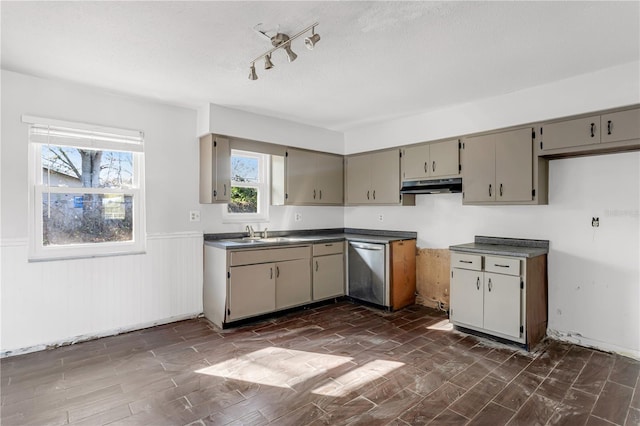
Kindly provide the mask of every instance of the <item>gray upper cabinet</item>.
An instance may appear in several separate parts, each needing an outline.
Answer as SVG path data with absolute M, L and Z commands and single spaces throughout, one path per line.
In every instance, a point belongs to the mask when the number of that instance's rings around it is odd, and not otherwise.
M 543 124 L 540 128 L 541 138 L 539 146 L 539 155 L 548 156 L 558 156 L 576 154 L 585 154 L 603 152 L 610 152 L 627 149 L 637 149 L 640 143 L 640 109 L 636 108 L 597 115 L 594 115 L 568 120 Z
M 288 148 L 286 152 L 284 173 L 285 187 L 285 197 L 284 204 L 293 205 L 343 205 L 344 184 L 343 157 L 339 155 L 304 150 L 292 148 Z M 274 181 L 273 186 L 279 183 Z
M 415 198 L 411 196 L 400 196 L 400 149 L 389 150 L 348 156 L 346 162 L 346 170 L 347 204 L 352 205 L 364 204 L 379 205 L 394 205 L 415 203 Z
M 459 149 L 459 139 L 411 146 L 403 149 L 402 164 L 402 179 L 407 181 L 431 178 L 459 176 L 460 172 Z
M 201 204 L 220 203 L 227 203 L 230 199 L 231 186 L 230 175 L 230 146 L 228 138 L 210 134 L 200 137 L 200 181 L 199 201 Z
M 531 128 L 516 130 L 468 138 L 464 140 L 463 153 L 464 176 L 463 181 L 463 204 L 479 204 L 496 203 L 503 204 L 533 202 L 535 197 L 534 178 L 534 165 Z

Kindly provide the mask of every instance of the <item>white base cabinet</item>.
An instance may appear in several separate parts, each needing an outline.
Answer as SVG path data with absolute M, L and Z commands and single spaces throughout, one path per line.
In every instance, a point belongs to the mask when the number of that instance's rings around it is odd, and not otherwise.
M 453 252 L 451 256 L 450 307 L 450 320 L 454 325 L 478 331 L 532 347 L 545 336 L 547 319 L 546 304 L 546 255 L 528 258 L 483 255 Z

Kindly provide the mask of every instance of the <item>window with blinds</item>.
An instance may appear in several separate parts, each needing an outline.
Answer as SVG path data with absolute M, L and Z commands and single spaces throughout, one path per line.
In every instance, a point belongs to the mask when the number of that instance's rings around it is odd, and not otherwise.
M 145 247 L 144 225 L 144 136 L 142 132 L 104 127 L 42 118 L 23 116 L 23 121 L 29 124 L 30 177 L 32 184 L 30 195 L 30 210 L 32 218 L 30 229 L 30 260 L 38 260 L 100 256 L 143 252 Z

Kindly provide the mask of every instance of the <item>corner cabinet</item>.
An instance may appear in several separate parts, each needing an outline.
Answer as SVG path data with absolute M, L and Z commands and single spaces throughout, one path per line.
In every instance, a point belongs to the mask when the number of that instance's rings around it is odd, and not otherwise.
M 201 204 L 222 203 L 229 202 L 231 190 L 230 169 L 230 146 L 228 138 L 210 134 L 200 137 L 200 168 L 199 201 Z
M 478 331 L 522 344 L 529 348 L 534 346 L 545 336 L 547 324 L 546 254 L 530 258 L 473 254 L 453 252 L 451 256 L 450 313 L 450 320 L 454 325 Z
M 463 181 L 463 204 L 547 204 L 547 161 L 533 156 L 534 128 L 527 128 L 466 138 L 462 143 Z
M 285 155 L 285 169 L 286 181 L 285 204 L 306 204 L 343 205 L 344 184 L 343 157 L 339 155 L 288 148 Z
M 640 148 L 640 108 L 616 111 L 600 115 L 591 115 L 569 120 L 547 123 L 540 126 L 539 131 L 541 135 L 539 146 L 539 155 L 550 156 L 577 155 L 613 151 L 628 150 Z
M 346 205 L 415 205 L 415 195 L 400 195 L 400 165 L 401 151 L 397 149 L 347 156 L 345 161 L 346 169 Z
M 455 177 L 459 176 L 461 171 L 459 150 L 461 145 L 459 139 L 446 141 L 429 143 L 407 147 L 402 150 L 402 179 L 407 181 L 424 179 L 429 178 L 436 178 Z

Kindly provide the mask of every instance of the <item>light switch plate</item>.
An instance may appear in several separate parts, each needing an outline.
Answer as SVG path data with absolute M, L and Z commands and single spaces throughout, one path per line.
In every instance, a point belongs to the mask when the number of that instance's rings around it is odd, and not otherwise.
M 298 222 L 302 221 L 302 214 L 298 212 L 296 212 L 294 216 L 295 221 Z

